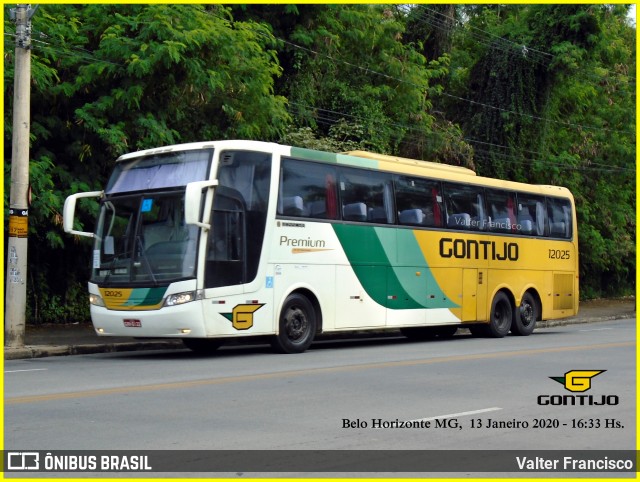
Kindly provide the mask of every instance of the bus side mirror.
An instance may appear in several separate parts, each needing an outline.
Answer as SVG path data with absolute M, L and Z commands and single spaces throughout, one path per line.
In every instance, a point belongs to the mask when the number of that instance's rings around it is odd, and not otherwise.
M 95 191 L 91 192 L 81 193 L 74 194 L 66 198 L 63 210 L 63 228 L 66 233 L 81 236 L 90 237 L 94 237 L 96 234 L 89 232 L 77 231 L 73 229 L 76 203 L 77 199 L 82 198 L 102 197 L 104 193 L 103 191 Z
M 207 223 L 203 223 L 200 216 L 203 190 L 206 188 L 214 187 L 218 185 L 218 180 L 207 180 L 188 183 L 186 187 L 185 198 L 185 224 L 195 225 L 208 230 L 211 226 Z

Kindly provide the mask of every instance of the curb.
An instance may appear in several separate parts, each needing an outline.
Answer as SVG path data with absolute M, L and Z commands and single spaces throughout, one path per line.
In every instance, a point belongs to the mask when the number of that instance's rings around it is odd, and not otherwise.
M 164 341 L 144 341 L 92 344 L 64 345 L 35 345 L 16 348 L 9 348 L 5 347 L 4 358 L 6 360 L 37 358 L 56 356 L 81 355 L 87 354 L 153 350 L 183 348 L 184 346 L 180 340 L 168 340 Z
M 39 358 L 54 356 L 61 356 L 121 352 L 151 350 L 176 349 L 184 348 L 181 340 L 159 340 L 124 342 L 92 344 L 64 345 L 34 345 L 15 348 L 5 347 L 4 354 L 4 360 Z M 555 327 L 617 320 L 618 319 L 635 318 L 636 312 L 631 312 L 609 316 L 586 318 L 571 318 L 556 320 L 546 320 L 538 323 L 537 329 L 543 329 Z
M 549 320 L 543 320 L 537 324 L 537 328 L 548 328 L 560 326 L 565 326 L 577 324 L 583 324 L 617 320 L 619 319 L 636 318 L 636 311 L 632 311 L 627 313 L 623 313 L 615 315 L 585 318 L 576 318 L 574 317 L 565 319 Z

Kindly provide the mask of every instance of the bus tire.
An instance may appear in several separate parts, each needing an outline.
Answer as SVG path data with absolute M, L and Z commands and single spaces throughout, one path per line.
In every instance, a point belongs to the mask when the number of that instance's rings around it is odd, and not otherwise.
M 515 335 L 524 336 L 530 335 L 534 331 L 538 315 L 538 306 L 533 296 L 528 292 L 523 295 L 520 306 L 515 309 L 513 323 L 510 331 Z
M 514 312 L 512 304 L 508 296 L 503 292 L 498 292 L 494 298 L 492 304 L 489 323 L 486 326 L 486 330 L 488 335 L 495 338 L 501 338 L 507 335 L 511 329 L 512 325 Z
M 188 348 L 195 353 L 206 355 L 211 354 L 217 350 L 223 343 L 223 340 L 219 339 L 199 338 L 183 338 L 182 341 L 186 348 Z
M 279 319 L 279 333 L 272 338 L 272 346 L 276 352 L 292 354 L 295 353 L 301 353 L 307 350 L 313 341 L 316 331 L 317 315 L 313 306 L 306 296 L 298 293 L 293 293 L 286 298 Z

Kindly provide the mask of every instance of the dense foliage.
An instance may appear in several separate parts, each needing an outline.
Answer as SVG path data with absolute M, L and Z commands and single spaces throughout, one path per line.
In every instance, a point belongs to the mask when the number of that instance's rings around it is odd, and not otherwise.
M 86 241 L 65 236 L 61 227 L 61 207 L 68 193 L 101 188 L 118 154 L 147 147 L 207 139 L 243 138 L 267 140 L 334 151 L 358 148 L 473 167 L 479 174 L 534 183 L 550 183 L 568 186 L 576 196 L 580 233 L 582 294 L 586 297 L 633 292 L 635 274 L 635 26 L 629 24 L 625 5 L 260 5 L 227 7 L 219 5 L 43 5 L 33 18 L 31 183 L 34 195 L 30 213 L 29 322 L 59 322 L 87 318 L 85 286 L 90 247 Z M 8 209 L 13 83 L 13 25 L 5 9 L 5 205 Z M 86 204 L 80 220 L 91 226 L 95 205 Z

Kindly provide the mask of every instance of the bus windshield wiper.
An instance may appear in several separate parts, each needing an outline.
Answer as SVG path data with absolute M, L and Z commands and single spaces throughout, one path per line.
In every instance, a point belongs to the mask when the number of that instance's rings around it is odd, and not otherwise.
M 144 247 L 142 243 L 141 235 L 136 235 L 135 239 L 135 243 L 136 249 L 139 254 L 139 258 L 143 261 L 145 268 L 149 274 L 153 283 L 154 287 L 160 286 L 154 274 L 151 266 L 147 256 L 146 255 Z
M 111 275 L 115 268 L 116 264 L 116 263 L 120 258 L 120 254 L 116 255 L 114 255 L 112 259 L 109 263 L 108 269 L 103 281 L 106 284 L 111 276 Z M 125 254 L 127 253 L 123 253 L 121 254 Z

